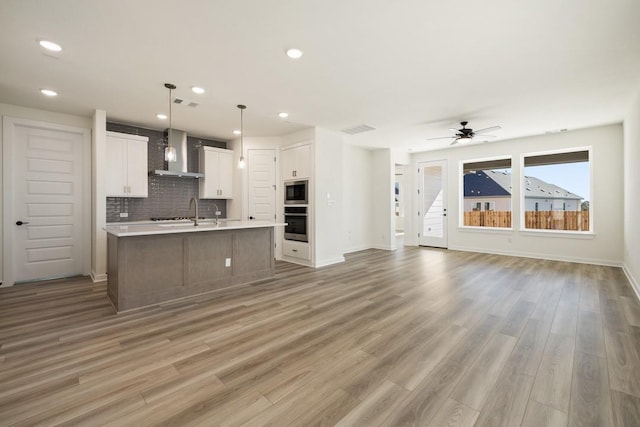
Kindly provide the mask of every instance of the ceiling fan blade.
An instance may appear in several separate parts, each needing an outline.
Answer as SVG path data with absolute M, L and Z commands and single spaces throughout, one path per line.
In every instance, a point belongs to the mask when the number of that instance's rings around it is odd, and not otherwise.
M 452 132 L 457 132 L 455 133 L 459 132 L 459 129 L 449 128 L 448 130 Z
M 477 133 L 473 136 L 477 137 L 490 138 L 496 138 L 496 136 L 495 135 L 491 135 L 479 134 Z
M 427 140 L 432 140 L 447 139 L 456 138 L 456 136 L 447 136 L 445 137 L 439 137 L 431 138 L 427 138 Z
M 483 128 L 485 129 L 480 129 L 475 131 L 475 134 L 480 134 L 488 132 L 490 132 L 501 129 L 501 126 L 492 126 L 494 127 Z
M 450 145 L 451 146 L 457 144 L 459 140 L 457 137 Z

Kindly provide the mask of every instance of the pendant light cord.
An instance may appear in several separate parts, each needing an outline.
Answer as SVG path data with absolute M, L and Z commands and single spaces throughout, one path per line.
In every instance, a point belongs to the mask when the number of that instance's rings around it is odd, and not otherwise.
M 172 96 L 172 90 L 173 89 L 169 88 L 169 135 L 168 133 L 167 143 L 169 143 L 169 140 L 172 129 L 172 104 L 171 100 Z
M 241 122 L 240 133 L 241 147 L 240 158 L 239 167 L 244 169 L 245 165 L 244 152 L 244 136 L 243 115 L 244 109 L 246 109 L 245 105 L 240 104 L 236 106 L 241 112 Z

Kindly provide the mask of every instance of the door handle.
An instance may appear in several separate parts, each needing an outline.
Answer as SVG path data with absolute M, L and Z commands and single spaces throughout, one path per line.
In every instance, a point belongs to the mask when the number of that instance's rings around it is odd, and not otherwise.
M 30 223 L 25 221 L 25 222 L 19 220 L 19 221 L 16 222 L 17 227 L 18 226 L 20 226 L 25 225 Z
M 250 220 L 254 220 L 256 218 L 252 216 L 249 217 Z

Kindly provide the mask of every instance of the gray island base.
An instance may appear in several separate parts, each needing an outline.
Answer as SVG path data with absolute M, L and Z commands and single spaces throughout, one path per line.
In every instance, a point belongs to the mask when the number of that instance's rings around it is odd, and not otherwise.
M 129 310 L 271 277 L 274 273 L 274 227 L 273 223 L 261 227 L 254 223 L 249 227 L 206 227 L 163 230 L 159 232 L 143 232 L 153 227 L 107 227 L 108 259 L 107 263 L 108 275 L 107 293 L 109 298 L 118 312 Z

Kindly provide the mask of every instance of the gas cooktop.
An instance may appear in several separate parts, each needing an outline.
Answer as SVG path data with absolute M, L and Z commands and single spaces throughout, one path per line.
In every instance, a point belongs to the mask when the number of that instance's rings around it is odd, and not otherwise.
M 153 217 L 149 219 L 152 221 L 172 221 L 187 220 L 191 220 L 194 218 L 192 217 Z M 205 217 L 200 217 L 197 219 L 205 219 Z

